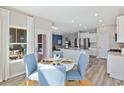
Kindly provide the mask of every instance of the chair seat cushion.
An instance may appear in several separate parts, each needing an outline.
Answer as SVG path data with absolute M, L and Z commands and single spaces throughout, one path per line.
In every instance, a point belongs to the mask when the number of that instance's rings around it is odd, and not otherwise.
M 38 81 L 38 71 L 34 71 L 28 78 L 31 80 L 35 80 Z
M 73 69 L 75 70 L 71 70 L 66 73 L 66 80 L 82 80 L 82 78 L 79 72 L 80 71 Z

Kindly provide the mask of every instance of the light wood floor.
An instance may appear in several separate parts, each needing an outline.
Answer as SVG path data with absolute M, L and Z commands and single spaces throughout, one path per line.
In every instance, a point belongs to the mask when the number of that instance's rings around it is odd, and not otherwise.
M 79 82 L 77 81 L 66 82 L 66 84 L 64 85 L 69 86 L 85 86 L 89 85 L 93 86 L 91 85 L 102 86 L 120 86 L 124 85 L 124 81 L 119 80 L 109 77 L 109 76 L 106 72 L 106 60 L 104 59 L 99 59 L 92 57 L 90 58 L 90 62 L 87 68 L 85 76 L 86 79 Z M 20 75 L 20 76 L 13 78 L 12 78 L 7 81 L 3 81 L 5 82 L 0 83 L 0 86 L 19 86 L 34 85 L 34 86 L 38 85 L 38 83 L 33 81 L 26 81 L 25 75 Z
M 120 80 L 115 79 L 110 77 L 109 76 L 107 73 L 107 60 L 103 59 L 99 59 L 95 58 L 91 57 L 93 58 L 90 58 L 90 62 L 86 71 L 86 73 L 85 77 L 96 85 L 99 86 L 119 86 L 124 85 L 124 82 Z

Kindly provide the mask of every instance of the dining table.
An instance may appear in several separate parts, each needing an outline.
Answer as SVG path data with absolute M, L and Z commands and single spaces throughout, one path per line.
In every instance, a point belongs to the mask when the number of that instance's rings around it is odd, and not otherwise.
M 66 71 L 68 71 L 72 69 L 73 69 L 74 65 L 75 65 L 73 61 L 71 60 L 73 59 L 66 58 L 62 58 L 55 60 L 57 59 L 51 58 L 48 58 L 44 59 L 40 61 L 39 60 L 38 66 L 51 65 L 64 65 L 66 67 Z

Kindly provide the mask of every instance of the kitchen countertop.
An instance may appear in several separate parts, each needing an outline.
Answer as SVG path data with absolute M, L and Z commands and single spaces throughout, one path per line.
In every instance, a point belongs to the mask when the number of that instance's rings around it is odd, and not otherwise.
M 85 53 L 89 54 L 89 49 L 84 49 L 76 48 L 72 48 L 64 49 L 66 48 L 61 48 L 61 50 L 66 50 L 70 51 L 68 50 L 72 51 L 70 50 L 75 51 L 81 51 Z
M 112 55 L 123 56 L 124 58 L 124 55 L 121 54 L 121 52 L 108 52 L 108 55 Z
M 74 47 L 67 48 L 61 47 L 57 49 L 65 49 L 78 50 L 87 50 L 92 49 L 96 49 L 98 47 L 90 47 L 86 49 L 80 48 L 76 47 L 78 48 Z

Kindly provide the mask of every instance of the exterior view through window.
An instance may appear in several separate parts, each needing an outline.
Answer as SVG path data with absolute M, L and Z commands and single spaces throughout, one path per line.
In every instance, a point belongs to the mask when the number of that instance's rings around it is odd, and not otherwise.
M 22 59 L 25 54 L 26 54 L 27 50 L 27 30 L 26 29 L 10 28 L 10 32 L 8 33 L 10 33 L 9 48 L 9 56 L 10 60 L 13 60 Z

